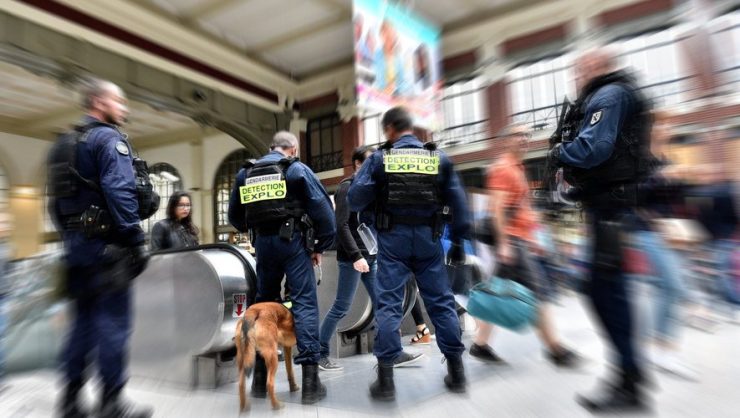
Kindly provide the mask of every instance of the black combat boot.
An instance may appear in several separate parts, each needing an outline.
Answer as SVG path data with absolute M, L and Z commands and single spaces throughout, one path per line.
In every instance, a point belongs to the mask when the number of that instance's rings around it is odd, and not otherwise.
M 153 408 L 146 406 L 138 406 L 124 399 L 121 394 L 123 388 L 118 388 L 110 391 L 106 390 L 104 392 L 99 414 L 99 418 L 151 418 L 153 415 Z
M 462 359 L 460 355 L 446 357 L 448 372 L 444 379 L 444 383 L 450 391 L 457 393 L 464 393 L 466 390 L 466 383 L 467 385 Z
M 317 402 L 326 396 L 326 387 L 320 382 L 318 371 L 318 364 L 302 364 L 302 404 L 312 404 Z
M 384 401 L 395 401 L 395 387 L 393 377 L 393 364 L 384 364 L 378 363 L 377 368 L 378 375 L 377 379 L 370 387 L 370 392 L 373 399 Z
M 592 396 L 578 396 L 577 401 L 579 404 L 593 414 L 604 413 L 637 412 L 644 411 L 649 409 L 643 390 L 645 383 L 645 379 L 639 371 L 633 372 L 621 372 L 619 376 L 599 392 Z
M 251 395 L 256 398 L 265 398 L 267 395 L 266 380 L 267 382 L 267 370 L 265 362 L 263 357 L 258 353 L 256 353 L 253 374 L 251 390 Z
M 84 418 L 88 417 L 88 413 L 84 412 L 80 407 L 79 402 L 79 394 L 83 386 L 82 381 L 69 382 L 65 389 L 60 403 L 56 415 L 59 418 Z

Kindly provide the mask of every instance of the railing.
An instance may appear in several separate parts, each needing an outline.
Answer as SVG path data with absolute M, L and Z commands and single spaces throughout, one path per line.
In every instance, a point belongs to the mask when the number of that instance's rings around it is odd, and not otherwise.
M 562 104 L 557 104 L 555 105 L 547 106 L 516 113 L 512 115 L 513 121 L 525 124 L 533 130 L 531 131 L 541 131 L 543 130 L 554 131 L 557 126 L 561 110 Z
M 313 171 L 317 173 L 319 172 L 332 170 L 342 168 L 343 166 L 343 161 L 342 155 L 344 151 L 340 150 L 334 152 L 310 157 L 308 166 L 309 165 Z
M 488 120 L 482 120 L 448 128 L 433 134 L 433 141 L 441 148 L 474 143 L 486 140 L 490 138 L 488 131 Z

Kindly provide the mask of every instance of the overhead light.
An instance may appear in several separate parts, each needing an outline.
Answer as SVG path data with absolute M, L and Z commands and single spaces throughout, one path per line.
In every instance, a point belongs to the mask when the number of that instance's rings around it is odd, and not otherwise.
M 26 198 L 33 197 L 37 197 L 39 194 L 37 188 L 32 186 L 14 186 L 11 190 L 11 196 L 16 197 L 22 197 Z

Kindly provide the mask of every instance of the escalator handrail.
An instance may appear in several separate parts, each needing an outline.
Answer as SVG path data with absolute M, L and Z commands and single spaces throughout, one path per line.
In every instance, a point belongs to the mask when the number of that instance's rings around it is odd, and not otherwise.
M 255 269 L 252 265 L 249 259 L 247 259 L 239 248 L 233 245 L 224 243 L 214 243 L 210 244 L 203 244 L 196 247 L 192 247 L 177 249 L 169 249 L 152 252 L 151 255 L 158 255 L 173 254 L 197 251 L 206 250 L 223 250 L 237 257 L 243 264 L 245 271 L 245 279 L 250 281 L 250 276 L 256 279 L 257 275 Z M 256 294 L 256 283 L 249 283 L 255 285 L 248 288 L 250 295 L 248 295 L 250 304 L 251 305 Z

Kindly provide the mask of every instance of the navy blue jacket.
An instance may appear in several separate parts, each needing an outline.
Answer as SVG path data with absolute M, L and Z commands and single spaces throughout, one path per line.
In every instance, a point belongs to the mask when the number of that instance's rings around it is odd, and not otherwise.
M 441 193 L 442 205 L 451 207 L 453 215 L 453 221 L 450 232 L 452 241 L 468 238 L 470 226 L 470 216 L 463 187 L 457 175 L 454 171 L 452 163 L 444 153 L 440 151 L 440 165 L 438 179 L 439 189 Z M 381 185 L 386 183 L 382 150 L 378 150 L 367 159 L 356 174 L 348 193 L 348 200 L 352 211 L 361 212 L 371 209 L 373 204 L 381 189 Z M 439 205 L 418 205 L 405 208 L 389 209 L 389 213 L 401 216 L 407 216 L 430 217 L 440 209 Z M 423 143 L 413 135 L 405 135 L 393 144 L 392 148 L 423 148 Z
M 76 167 L 82 177 L 99 183 L 102 193 L 80 184 L 80 191 L 76 197 L 53 200 L 51 211 L 57 223 L 68 216 L 80 214 L 92 205 L 107 209 L 112 219 L 113 227 L 110 239 L 87 239 L 81 231 L 65 231 L 61 228 L 67 254 L 67 262 L 76 266 L 88 266 L 94 264 L 99 258 L 107 242 L 113 242 L 125 246 L 134 246 L 143 244 L 145 237 L 140 225 L 132 151 L 126 137 L 111 125 L 92 128 L 87 135 L 86 140 L 78 145 Z M 87 116 L 80 122 L 83 126 L 96 121 L 93 117 Z
M 300 162 L 292 163 L 286 173 L 286 182 L 289 193 L 296 193 L 298 199 L 304 202 L 306 211 L 314 225 L 316 239 L 318 240 L 314 251 L 320 253 L 332 246 L 336 232 L 336 224 L 334 218 L 334 213 L 331 201 L 326 191 L 320 181 L 309 167 Z M 245 184 L 247 174 L 245 169 L 241 169 L 237 174 L 230 198 L 228 213 L 229 222 L 238 230 L 243 232 L 247 230 L 245 208 L 240 199 L 239 188 Z M 286 157 L 278 151 L 272 151 L 256 162 L 269 161 L 278 161 Z
M 607 161 L 612 154 L 620 132 L 626 119 L 635 110 L 635 98 L 624 86 L 617 84 L 608 84 L 598 89 L 588 101 L 585 106 L 585 117 L 582 123 L 577 136 L 572 142 L 562 144 L 559 159 L 564 163 L 570 166 L 587 169 L 595 167 Z

